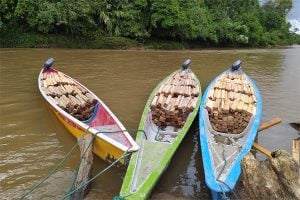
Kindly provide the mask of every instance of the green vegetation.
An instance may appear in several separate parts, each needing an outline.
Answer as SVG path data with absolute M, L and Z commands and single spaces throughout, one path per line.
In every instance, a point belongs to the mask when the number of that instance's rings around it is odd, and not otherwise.
M 127 0 L 2 0 L 0 7 L 0 30 L 1 38 L 0 47 L 58 47 L 81 48 L 152 48 L 177 49 L 218 46 L 237 47 L 252 47 L 290 44 L 299 42 L 299 37 L 289 32 L 289 25 L 284 18 L 292 7 L 292 0 L 270 0 L 260 7 L 258 0 L 137 0 L 133 1 Z

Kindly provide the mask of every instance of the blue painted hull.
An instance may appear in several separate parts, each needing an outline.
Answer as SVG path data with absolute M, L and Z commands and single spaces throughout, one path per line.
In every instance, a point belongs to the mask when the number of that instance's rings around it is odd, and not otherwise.
M 218 181 L 217 178 L 218 177 L 215 173 L 213 161 L 212 154 L 208 139 L 208 134 L 212 134 L 207 130 L 207 122 L 204 117 L 205 115 L 205 104 L 208 98 L 209 91 L 213 86 L 218 79 L 218 78 L 231 69 L 228 69 L 213 80 L 209 85 L 203 95 L 202 100 L 200 106 L 199 114 L 200 140 L 201 149 L 204 169 L 205 177 L 205 181 L 207 185 L 211 190 L 213 199 L 224 199 L 221 194 L 231 191 L 235 186 L 236 182 L 237 182 L 241 172 L 240 162 L 243 158 L 250 150 L 255 139 L 259 126 L 262 113 L 262 100 L 258 89 L 253 80 L 240 70 L 248 79 L 254 89 L 257 102 L 256 103 L 256 114 L 252 118 L 252 122 L 245 137 L 245 141 L 242 147 L 242 149 L 238 154 L 229 171 L 225 180 L 223 181 Z

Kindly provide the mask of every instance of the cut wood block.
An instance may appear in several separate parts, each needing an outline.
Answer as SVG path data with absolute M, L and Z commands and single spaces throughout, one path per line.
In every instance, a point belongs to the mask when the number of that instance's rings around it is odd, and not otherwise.
M 205 108 L 209 111 L 207 112 L 211 113 L 213 109 L 214 101 L 213 101 L 209 99 L 208 98 Z
M 219 110 L 220 105 L 221 101 L 221 99 L 216 99 L 216 101 L 214 101 L 213 108 L 214 112 L 216 110 Z
M 235 92 L 234 95 L 234 99 L 238 101 L 241 100 L 241 93 Z
M 214 92 L 214 97 L 218 99 L 221 98 L 221 90 L 219 89 L 215 89 Z
M 240 112 L 242 111 L 244 105 L 243 101 L 239 101 L 238 105 L 237 106 L 236 110 Z
M 94 99 L 95 100 L 93 96 L 89 93 L 86 93 L 85 95 L 88 99 L 90 103 L 93 103 Z
M 165 102 L 164 101 L 164 106 L 165 106 L 169 105 L 172 98 L 172 95 L 168 95 L 168 96 Z
M 225 100 L 223 108 L 223 113 L 224 111 L 227 115 L 229 112 L 229 110 L 230 100 L 226 99 L 228 100 Z
M 222 89 L 221 92 L 221 99 L 226 99 L 227 95 L 227 93 L 225 89 Z
M 155 96 L 152 101 L 151 104 L 150 108 L 151 106 L 151 109 L 155 108 L 157 104 L 158 96 Z
M 192 98 L 192 102 L 190 108 L 191 112 L 195 109 L 197 104 L 198 98 Z
M 242 112 L 244 116 L 248 114 L 247 110 L 248 112 L 248 104 L 244 104 L 242 110 Z
M 175 103 L 174 104 L 175 109 L 178 108 L 179 105 L 181 101 L 182 97 L 180 94 L 176 99 Z

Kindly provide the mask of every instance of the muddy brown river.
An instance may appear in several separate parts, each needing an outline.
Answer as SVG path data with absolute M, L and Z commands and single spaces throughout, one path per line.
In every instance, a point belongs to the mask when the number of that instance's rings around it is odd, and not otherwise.
M 1 49 L 0 100 L 0 199 L 17 199 L 51 171 L 77 141 L 58 120 L 49 108 L 38 91 L 37 78 L 42 65 L 47 58 L 51 57 L 55 58 L 55 67 L 65 73 L 76 79 L 91 90 L 105 102 L 127 128 L 137 128 L 144 106 L 150 93 L 159 81 L 178 68 L 186 58 L 192 58 L 191 68 L 198 77 L 201 83 L 203 92 L 211 80 L 238 59 L 243 61 L 243 70 L 253 78 L 260 90 L 263 100 L 263 113 L 262 122 L 278 117 L 282 118 L 282 123 L 259 133 L 258 143 L 272 151 L 281 148 L 291 152 L 291 140 L 298 136 L 298 132 L 288 125 L 292 122 L 300 122 L 300 45 L 278 49 L 249 49 L 181 51 L 107 50 L 42 49 Z M 176 198 L 193 199 L 209 199 L 210 195 L 204 181 L 201 157 L 199 153 L 198 132 L 198 119 L 196 119 L 187 136 L 179 148 L 169 166 L 152 192 L 151 199 L 172 199 Z M 77 150 L 65 164 L 34 192 L 27 198 L 32 199 L 59 199 L 68 189 L 73 177 L 73 173 L 78 161 L 79 151 Z M 91 191 L 87 199 L 111 199 L 119 193 L 126 168 L 112 168 L 93 182 Z M 94 156 L 93 175 L 105 168 L 108 164 Z M 134 131 L 131 136 L 136 137 Z M 264 159 L 263 154 L 258 157 Z

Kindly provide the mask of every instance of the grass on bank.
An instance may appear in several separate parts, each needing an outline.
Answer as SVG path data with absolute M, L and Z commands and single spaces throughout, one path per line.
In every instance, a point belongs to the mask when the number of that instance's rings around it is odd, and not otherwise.
M 210 47 L 220 47 L 216 44 L 208 44 L 195 41 L 196 42 L 184 42 L 165 40 L 158 39 L 152 38 L 145 40 L 140 41 L 124 37 L 106 36 L 93 35 L 89 36 L 68 36 L 56 34 L 49 34 L 27 33 L 16 31 L 11 31 L 7 32 L 0 32 L 0 48 L 71 48 L 94 49 L 152 49 L 175 50 L 192 49 Z M 289 41 L 290 44 L 300 44 L 300 35 L 293 35 L 293 41 Z

